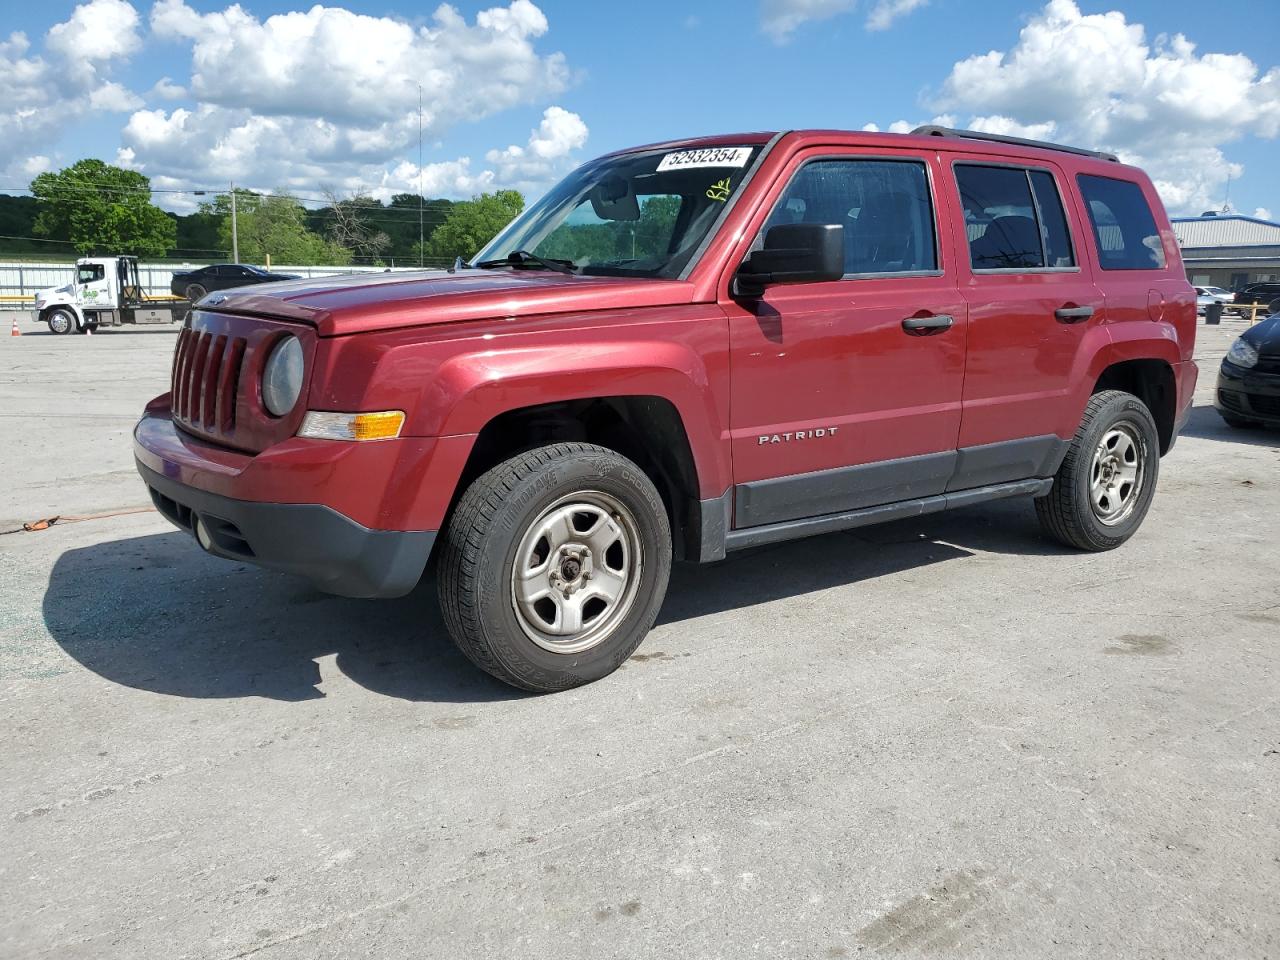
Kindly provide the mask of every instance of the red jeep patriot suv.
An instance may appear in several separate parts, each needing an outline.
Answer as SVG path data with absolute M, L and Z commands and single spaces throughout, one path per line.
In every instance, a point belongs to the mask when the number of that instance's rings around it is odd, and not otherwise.
M 149 404 L 134 434 L 137 465 L 159 510 L 214 555 L 306 576 L 321 589 L 353 597 L 395 597 L 414 589 L 434 553 L 443 615 L 456 644 L 482 669 L 526 690 L 555 691 L 606 676 L 630 655 L 656 620 L 674 559 L 713 562 L 738 549 L 1014 496 L 1031 496 L 1047 534 L 1084 551 L 1114 549 L 1136 532 L 1154 496 L 1160 463 L 1187 416 L 1195 383 L 1196 300 L 1166 215 L 1148 177 L 1105 154 L 962 131 L 923 127 L 910 136 L 822 131 L 738 135 L 660 144 L 612 154 L 580 167 L 502 231 L 472 262 L 444 271 L 307 279 L 207 295 L 192 313 L 177 343 L 170 391 Z

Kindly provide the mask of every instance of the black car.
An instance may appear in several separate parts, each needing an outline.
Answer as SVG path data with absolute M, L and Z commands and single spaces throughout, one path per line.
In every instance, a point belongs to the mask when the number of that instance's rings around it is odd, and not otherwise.
M 299 275 L 270 272 L 254 266 L 239 264 L 217 264 L 203 267 L 189 271 L 175 271 L 171 283 L 171 290 L 174 295 L 195 302 L 208 292 L 269 282 L 298 279 Z
M 1233 343 L 1221 365 L 1214 405 L 1228 426 L 1238 428 L 1258 427 L 1264 424 L 1280 425 L 1280 313 L 1250 327 Z
M 1272 312 L 1280 312 L 1280 282 L 1257 282 L 1246 286 L 1235 294 L 1233 300 L 1233 306 L 1246 306 L 1256 304 L 1263 304 L 1270 305 Z

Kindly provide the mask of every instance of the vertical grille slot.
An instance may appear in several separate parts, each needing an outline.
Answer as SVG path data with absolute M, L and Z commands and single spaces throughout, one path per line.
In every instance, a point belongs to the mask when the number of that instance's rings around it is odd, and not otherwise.
M 180 332 L 176 346 L 171 374 L 171 401 L 175 414 L 178 414 L 177 401 L 181 379 L 181 366 L 185 348 L 190 336 L 190 328 L 184 326 Z
M 202 377 L 212 337 L 208 332 L 199 332 L 197 336 L 195 347 L 191 353 L 184 376 L 185 382 L 185 395 L 183 407 L 183 417 L 192 423 L 198 419 L 200 411 Z
M 245 338 L 237 337 L 229 340 L 219 374 L 217 389 L 216 416 L 215 428 L 224 434 L 228 434 L 234 429 L 236 421 L 236 405 L 240 372 L 246 346 Z
M 201 407 L 199 412 L 201 424 L 208 429 L 216 429 L 215 411 L 221 368 L 223 363 L 227 340 L 226 335 L 218 335 L 213 340 L 208 353 L 202 379 Z

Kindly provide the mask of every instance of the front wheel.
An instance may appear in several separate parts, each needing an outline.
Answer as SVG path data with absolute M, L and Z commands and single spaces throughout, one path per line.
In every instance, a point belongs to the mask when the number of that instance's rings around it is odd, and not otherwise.
M 77 325 L 74 316 L 69 310 L 57 309 L 48 314 L 46 321 L 52 333 L 58 335 L 66 335 L 75 331 Z
M 473 663 L 504 682 L 534 692 L 553 692 L 589 683 L 614 671 L 628 658 L 652 627 L 665 595 L 671 567 L 671 532 L 662 498 L 648 477 L 635 463 L 609 449 L 586 443 L 562 443 L 537 448 L 507 460 L 475 480 L 462 497 L 448 525 L 441 556 L 438 586 L 444 620 L 455 643 Z
M 1095 394 L 1088 403 L 1082 422 L 1054 479 L 1050 492 L 1035 501 L 1038 518 L 1044 531 L 1065 545 L 1091 551 L 1102 551 L 1117 548 L 1135 533 L 1149 510 L 1158 479 L 1160 451 L 1157 428 L 1147 407 L 1138 397 L 1122 391 L 1110 390 Z

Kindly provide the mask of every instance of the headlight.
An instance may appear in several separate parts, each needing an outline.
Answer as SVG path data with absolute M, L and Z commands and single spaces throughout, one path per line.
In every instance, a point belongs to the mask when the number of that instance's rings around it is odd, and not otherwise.
M 1237 338 L 1231 346 L 1226 355 L 1226 360 L 1234 365 L 1244 368 L 1252 368 L 1257 364 L 1259 357 L 1258 350 L 1251 344 L 1243 338 Z
M 299 398 L 303 381 L 304 363 L 302 347 L 298 339 L 292 336 L 286 336 L 273 349 L 264 368 L 262 383 L 262 394 L 264 403 L 268 411 L 275 416 L 284 416 L 293 409 Z

